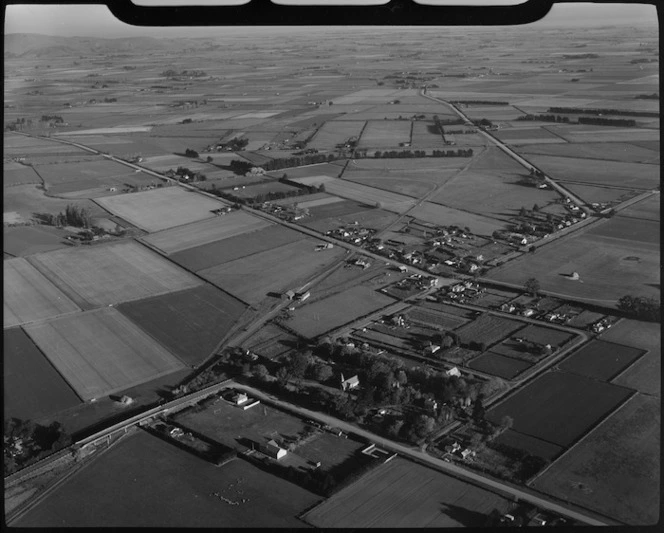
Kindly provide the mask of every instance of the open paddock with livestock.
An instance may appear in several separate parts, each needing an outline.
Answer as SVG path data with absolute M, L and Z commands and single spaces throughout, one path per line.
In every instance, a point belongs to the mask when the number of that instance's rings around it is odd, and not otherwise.
M 9 327 L 78 312 L 80 308 L 57 287 L 25 259 L 21 258 L 3 260 L 3 327 Z
M 62 317 L 45 322 L 24 326 L 25 331 L 79 396 L 86 401 L 109 395 L 181 369 L 183 365 L 177 358 L 115 309 L 107 307 L 70 316 Z
M 81 247 L 73 250 L 65 249 L 31 256 L 29 261 L 49 279 L 80 305 L 100 306 L 140 299 L 177 290 L 194 287 L 203 284 L 201 280 L 142 245 L 133 240 L 101 246 Z
M 213 218 L 180 226 L 151 234 L 143 238 L 144 241 L 169 255 L 189 249 L 256 231 L 272 225 L 270 222 L 252 215 L 243 211 L 232 211 L 232 212 Z
M 223 207 L 225 203 L 208 197 L 195 192 L 187 191 L 179 187 L 172 186 L 148 191 L 117 195 L 96 199 L 97 203 L 115 215 L 148 232 L 153 232 L 209 218 L 214 217 L 213 210 Z

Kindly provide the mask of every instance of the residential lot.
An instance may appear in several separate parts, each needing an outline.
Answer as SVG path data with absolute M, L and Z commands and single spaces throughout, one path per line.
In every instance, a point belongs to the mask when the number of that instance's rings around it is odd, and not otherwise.
M 181 369 L 182 363 L 153 339 L 113 308 L 103 308 L 69 317 L 57 318 L 47 322 L 25 326 L 25 331 L 81 398 L 87 401 L 114 393 Z
M 497 424 L 505 416 L 511 416 L 514 421 L 513 430 L 564 447 L 568 447 L 634 393 L 630 390 L 575 374 L 564 372 L 547 372 L 489 411 L 488 418 Z
M 618 344 L 597 340 L 593 340 L 564 360 L 559 366 L 563 370 L 603 380 L 609 381 L 643 355 L 645 351 Z
M 242 528 L 303 527 L 303 523 L 296 519 L 297 515 L 321 499 L 298 486 L 266 473 L 245 461 L 237 459 L 219 468 L 147 433 L 141 431 L 130 436 L 77 473 L 15 524 L 20 527 L 93 527 L 103 524 L 110 527 L 207 527 Z M 232 505 L 222 500 L 216 494 L 238 504 Z
M 29 263 L 24 258 L 15 258 L 3 261 L 3 327 L 8 327 L 77 312 L 81 309 Z
M 120 304 L 117 308 L 126 316 L 166 347 L 187 365 L 196 365 L 208 357 L 246 308 L 244 304 L 227 294 L 209 285 L 202 285 L 197 287 L 136 301 Z
M 654 525 L 659 520 L 660 502 L 660 432 L 661 416 L 659 398 L 638 394 L 589 435 L 567 454 L 562 457 L 549 469 L 533 482 L 532 486 L 541 491 L 596 511 L 630 525 Z
M 169 255 L 189 249 L 219 241 L 265 228 L 272 225 L 271 223 L 242 211 L 233 211 L 233 212 L 209 219 L 154 233 L 144 238 L 144 241 L 154 246 Z
M 379 309 L 394 302 L 394 300 L 369 287 L 363 286 L 358 286 L 346 290 L 310 304 L 298 308 L 293 319 L 287 322 L 288 326 L 305 337 L 312 338 Z
M 370 472 L 348 487 L 337 493 L 304 515 L 302 519 L 318 528 L 380 528 L 407 527 L 411 528 L 432 527 L 479 527 L 483 525 L 487 515 L 495 509 L 505 513 L 509 507 L 509 501 L 502 497 L 439 472 L 401 458 L 397 458 Z
M 11 328 L 3 330 L 4 416 L 6 421 L 13 417 L 24 419 L 36 420 L 79 404 L 80 400 L 72 389 L 57 372 L 21 328 Z
M 149 232 L 158 231 L 216 216 L 211 211 L 227 205 L 223 202 L 174 186 L 148 191 L 123 194 L 101 198 L 95 200 L 105 209 L 136 226 Z
M 177 290 L 199 286 L 202 281 L 135 241 L 126 241 L 117 244 L 83 247 L 72 250 L 60 250 L 30 257 L 30 261 L 43 273 L 75 301 L 95 305 L 106 305 L 144 298 Z

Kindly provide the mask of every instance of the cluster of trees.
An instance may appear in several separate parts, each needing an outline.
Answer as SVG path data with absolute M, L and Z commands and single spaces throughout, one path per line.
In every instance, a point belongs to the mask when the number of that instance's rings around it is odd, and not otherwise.
M 657 62 L 660 60 L 657 58 L 638 58 L 630 60 L 630 64 L 649 63 Z
M 566 59 L 590 59 L 599 58 L 599 55 L 594 53 L 584 53 L 580 54 L 563 54 L 563 58 Z
M 657 93 L 654 93 L 650 94 L 643 94 L 635 96 L 635 99 L 654 99 L 659 100 L 659 94 Z
M 446 150 L 447 151 L 439 150 L 433 150 L 432 154 L 428 155 L 424 150 L 416 150 L 412 151 L 408 150 L 404 151 L 384 151 L 386 152 L 376 151 L 374 154 L 373 158 L 412 158 L 435 157 L 472 157 L 474 151 L 470 148 L 468 149 Z
M 478 105 L 509 105 L 509 102 L 503 101 L 476 100 L 455 100 L 450 102 L 453 104 Z
M 318 192 L 324 192 L 324 185 L 317 187 L 304 185 L 300 184 L 300 187 L 289 191 L 273 191 L 258 194 L 252 197 L 246 198 L 234 195 L 232 192 L 222 191 L 215 188 L 210 189 L 208 192 L 225 199 L 243 205 L 267 202 L 287 198 L 311 194 Z
M 87 228 L 92 227 L 92 218 L 90 212 L 87 208 L 82 208 L 72 204 L 68 204 L 64 212 L 60 212 L 58 215 L 46 214 L 44 216 L 46 223 L 57 227 L 68 226 Z
M 334 154 L 306 154 L 306 155 L 284 158 L 274 159 L 261 163 L 261 167 L 268 171 L 313 164 L 328 162 L 332 161 L 338 158 L 338 156 Z
M 632 127 L 636 126 L 636 121 L 632 119 L 611 119 L 600 117 L 578 117 L 578 123 L 581 124 L 600 125 L 605 126 Z
M 168 78 L 187 77 L 205 77 L 209 75 L 203 70 L 183 70 L 179 72 L 173 69 L 169 69 L 161 73 L 161 76 Z
M 60 123 L 64 122 L 64 120 L 62 116 L 56 115 L 42 115 L 40 119 L 40 121 L 44 122 L 48 122 L 50 121 L 58 123 Z
M 244 149 L 249 143 L 249 139 L 244 137 L 236 137 L 227 142 L 221 144 L 222 149 L 229 149 L 232 151 L 240 151 Z
M 194 182 L 199 181 L 207 181 L 207 176 L 199 172 L 195 172 L 191 170 L 186 167 L 178 166 L 174 173 L 177 177 L 181 179 L 188 175 L 190 181 Z M 196 157 L 194 156 L 188 156 L 191 157 Z M 168 172 L 173 172 L 172 170 Z
M 188 157 L 193 158 L 197 158 L 199 157 L 199 153 L 196 151 L 192 149 L 187 148 L 185 151 L 185 156 Z
M 6 474 L 10 474 L 39 460 L 49 454 L 65 448 L 71 444 L 71 438 L 57 421 L 52 423 L 48 426 L 39 425 L 30 420 L 23 420 L 15 418 L 9 418 L 4 421 L 4 466 Z
M 626 295 L 618 300 L 618 309 L 635 318 L 653 322 L 661 322 L 661 302 L 652 298 L 630 296 L 632 295 Z
M 536 115 L 530 114 L 525 115 L 517 117 L 517 120 L 522 121 L 543 121 L 563 123 L 569 123 L 569 117 L 557 115 L 542 114 Z
M 592 115 L 600 116 L 605 115 L 631 116 L 650 117 L 659 117 L 658 112 L 637 111 L 613 109 L 607 108 L 583 108 L 561 107 L 550 107 L 546 112 L 553 113 L 564 113 Z M 659 97 L 655 92 L 655 98 Z

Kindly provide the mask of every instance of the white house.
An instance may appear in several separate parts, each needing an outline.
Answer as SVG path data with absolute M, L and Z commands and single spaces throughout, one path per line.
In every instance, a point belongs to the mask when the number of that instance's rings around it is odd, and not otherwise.
M 341 387 L 343 391 L 346 391 L 354 389 L 358 387 L 360 383 L 357 375 L 351 377 L 345 380 L 343 374 L 341 376 Z
M 451 376 L 460 377 L 461 375 L 461 373 L 457 367 L 453 367 L 445 372 L 445 373 L 447 376 Z

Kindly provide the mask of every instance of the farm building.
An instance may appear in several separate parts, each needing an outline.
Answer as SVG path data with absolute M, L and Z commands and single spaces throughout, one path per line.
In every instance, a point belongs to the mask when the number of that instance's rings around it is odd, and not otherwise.
M 291 301 L 295 297 L 295 293 L 293 290 L 289 290 L 282 294 L 282 297 L 283 299 Z
M 299 292 L 295 293 L 295 298 L 300 301 L 304 301 L 310 297 L 310 291 L 297 291 Z
M 427 355 L 432 355 L 441 349 L 439 345 L 431 344 L 430 344 L 424 348 L 424 354 Z
M 266 455 L 274 459 L 279 460 L 287 455 L 287 450 L 279 446 L 274 440 L 270 440 L 265 444 L 259 444 L 259 450 Z
M 343 391 L 351 390 L 356 388 L 360 385 L 359 378 L 357 375 L 351 377 L 345 380 L 343 374 L 341 376 L 341 387 Z
M 236 393 L 232 398 L 232 402 L 236 405 L 241 405 L 247 402 L 248 398 L 247 394 L 243 393 Z
M 445 372 L 446 375 L 448 376 L 461 377 L 461 374 L 458 368 L 457 367 L 453 367 Z

